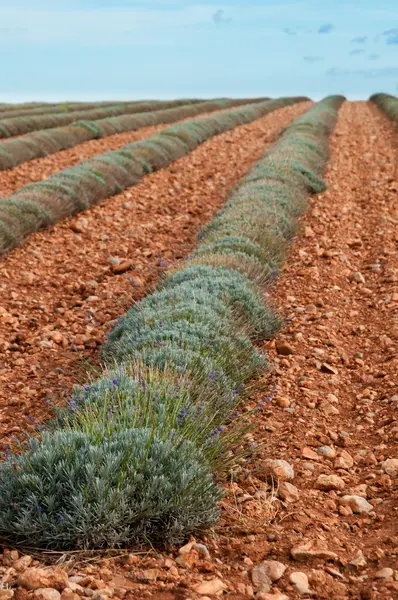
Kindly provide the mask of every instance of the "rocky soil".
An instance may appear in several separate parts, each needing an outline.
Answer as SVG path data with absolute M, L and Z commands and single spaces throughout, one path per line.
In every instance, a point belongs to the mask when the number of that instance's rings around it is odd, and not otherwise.
M 4 549 L 0 571 L 0 600 L 36 598 L 40 600 L 118 599 L 205 600 L 226 597 L 232 600 L 296 600 L 303 597 L 336 600 L 392 600 L 398 597 L 398 230 L 397 133 L 375 107 L 363 102 L 344 103 L 331 143 L 332 154 L 327 174 L 328 190 L 313 198 L 279 280 L 269 294 L 286 318 L 286 326 L 277 338 L 266 345 L 271 369 L 250 386 L 245 406 L 252 408 L 268 395 L 263 411 L 253 416 L 252 440 L 266 445 L 260 454 L 242 466 L 227 485 L 222 520 L 213 532 L 167 552 L 120 553 L 116 556 L 79 554 L 31 555 Z M 29 332 L 29 318 L 37 319 L 29 337 L 9 341 L 0 378 L 4 387 L 4 432 L 8 435 L 17 427 L 24 428 L 28 411 L 44 416 L 38 407 L 42 387 L 50 391 L 76 379 L 78 356 L 95 361 L 95 346 L 101 341 L 107 322 L 151 284 L 150 272 L 136 267 L 155 264 L 144 248 L 171 257 L 174 237 L 184 243 L 224 200 L 228 189 L 262 151 L 265 135 L 273 136 L 284 119 L 296 117 L 294 106 L 213 140 L 167 170 L 146 178 L 139 186 L 80 217 L 34 237 L 7 258 L 2 269 L 8 328 Z M 140 202 L 160 212 L 151 217 L 152 227 L 144 228 L 146 221 L 141 212 L 130 213 Z M 125 274 L 116 274 L 114 269 L 131 260 L 133 266 L 126 272 L 143 287 L 130 289 Z M 138 230 L 136 238 L 124 237 L 124 209 Z M 59 564 L 43 569 L 46 557 Z M 121 261 L 107 264 L 108 255 L 118 256 Z M 79 352 L 70 352 L 72 339 Z M 98 285 L 81 283 L 96 279 Z M 158 202 L 149 204 L 153 193 Z
M 139 184 L 76 217 L 61 222 L 51 229 L 30 236 L 26 243 L 2 258 L 0 265 L 0 450 L 8 446 L 11 436 L 34 429 L 49 413 L 48 401 L 59 401 L 75 383 L 83 382 L 98 369 L 98 350 L 114 320 L 145 294 L 172 260 L 185 257 L 192 246 L 200 229 L 225 202 L 232 188 L 273 141 L 282 127 L 303 112 L 308 104 L 304 103 L 276 111 L 255 122 L 213 138 L 166 169 L 145 177 Z

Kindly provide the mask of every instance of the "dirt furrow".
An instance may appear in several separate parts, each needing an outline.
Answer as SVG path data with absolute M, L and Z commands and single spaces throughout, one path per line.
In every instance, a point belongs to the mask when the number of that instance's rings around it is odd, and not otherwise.
M 286 318 L 286 328 L 268 348 L 273 370 L 269 378 L 277 385 L 276 395 L 256 425 L 256 437 L 267 443 L 266 458 L 286 460 L 294 470 L 294 479 L 284 468 L 274 506 L 279 512 L 264 535 L 253 535 L 232 543 L 235 554 L 246 555 L 252 565 L 272 558 L 287 567 L 284 576 L 271 586 L 273 592 L 283 592 L 291 600 L 313 592 L 317 598 L 333 599 L 358 598 L 391 600 L 398 597 L 398 379 L 398 259 L 397 254 L 398 230 L 396 134 L 392 125 L 370 104 L 363 102 L 346 102 L 342 107 L 338 124 L 332 139 L 332 155 L 327 175 L 328 191 L 314 198 L 301 234 L 294 244 L 283 275 L 273 291 Z M 261 470 L 255 467 L 247 481 L 233 488 L 237 497 L 254 492 L 262 478 Z M 241 512 L 246 518 L 256 517 L 257 505 L 248 498 Z
M 52 229 L 31 236 L 25 245 L 10 252 L 0 266 L 0 333 L 4 340 L 1 349 L 3 357 L 0 363 L 0 415 L 4 446 L 10 435 L 34 428 L 32 420 L 44 418 L 49 413 L 45 400 L 56 392 L 62 396 L 68 386 L 87 377 L 87 372 L 97 366 L 97 352 L 109 323 L 143 295 L 171 260 L 182 257 L 189 251 L 199 229 L 225 201 L 230 190 L 276 137 L 281 128 L 304 111 L 309 105 L 304 103 L 276 111 L 251 124 L 213 138 L 166 169 L 147 176 L 139 184 L 78 216 L 58 224 Z

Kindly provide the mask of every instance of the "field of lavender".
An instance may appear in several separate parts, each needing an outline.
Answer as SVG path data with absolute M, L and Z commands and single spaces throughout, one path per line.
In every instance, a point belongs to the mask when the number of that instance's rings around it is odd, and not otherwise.
M 124 102 L 5 105 L 0 106 L 0 136 L 0 162 L 2 189 L 0 204 L 0 331 L 1 335 L 0 401 L 3 459 L 0 465 L 0 542 L 6 548 L 28 548 L 27 572 L 32 570 L 30 552 L 64 553 L 123 550 L 131 563 L 131 549 L 152 549 L 155 555 L 141 568 L 164 570 L 166 563 L 158 552 L 193 542 L 171 576 L 153 578 L 171 586 L 181 581 L 189 552 L 196 567 L 211 575 L 212 588 L 195 579 L 191 598 L 234 591 L 231 577 L 208 566 L 212 531 L 227 531 L 224 551 L 234 546 L 233 514 L 240 514 L 239 545 L 245 535 L 257 548 L 260 538 L 293 502 L 306 502 L 294 483 L 316 476 L 312 486 L 339 520 L 364 513 L 373 519 L 382 487 L 362 495 L 358 486 L 371 481 L 369 473 L 359 474 L 363 460 L 342 440 L 364 435 L 369 425 L 383 437 L 384 446 L 374 445 L 376 475 L 394 478 L 398 469 L 393 436 L 384 429 L 397 421 L 389 401 L 394 384 L 387 369 L 394 368 L 395 313 L 391 313 L 391 334 L 376 333 L 354 351 L 332 353 L 351 330 L 361 336 L 365 313 L 378 305 L 373 299 L 372 285 L 389 298 L 385 310 L 398 305 L 393 253 L 388 236 L 384 247 L 355 269 L 373 235 L 386 236 L 395 219 L 390 203 L 384 207 L 385 222 L 350 230 L 357 192 L 364 213 L 396 194 L 396 134 L 398 98 L 380 93 L 359 104 L 333 94 L 316 103 L 305 97 Z M 340 398 L 349 381 L 361 386 L 355 391 L 357 402 L 379 397 L 385 411 L 355 409 L 369 419 L 351 432 Z M 268 438 L 291 419 L 290 433 L 315 419 L 297 443 L 290 462 L 284 459 L 289 440 L 285 433 L 270 447 Z M 259 598 L 278 598 L 266 590 L 278 579 L 256 573 L 252 558 L 245 572 Z M 391 355 L 382 371 L 366 368 L 366 354 L 376 338 Z M 10 600 L 21 583 L 17 569 L 4 575 L 0 600 Z M 334 309 L 328 294 L 343 289 L 348 310 L 341 309 L 333 335 Z M 298 282 L 294 291 L 278 304 L 278 287 L 288 278 Z M 348 204 L 340 209 L 335 200 L 345 184 Z M 289 539 L 293 528 L 281 523 L 277 539 Z M 152 579 L 139 573 L 137 597 Z M 247 581 L 234 598 L 251 598 Z M 296 299 L 314 291 L 319 299 L 301 303 Z M 69 586 L 44 583 L 34 589 L 63 589 Z M 298 594 L 294 577 L 284 591 Z M 321 373 L 326 377 L 318 387 L 312 381 Z M 332 266 L 322 283 L 322 265 Z M 293 259 L 295 244 L 306 244 Z M 315 350 L 300 350 L 312 339 Z M 338 235 L 332 233 L 336 221 L 341 223 Z M 352 524 L 340 535 L 356 532 Z M 294 328 L 312 325 L 309 333 Z M 371 279 L 383 272 L 381 284 Z M 345 175 L 343 156 L 350 162 Z M 268 424 L 279 414 L 278 425 Z M 365 373 L 355 380 L 358 367 Z

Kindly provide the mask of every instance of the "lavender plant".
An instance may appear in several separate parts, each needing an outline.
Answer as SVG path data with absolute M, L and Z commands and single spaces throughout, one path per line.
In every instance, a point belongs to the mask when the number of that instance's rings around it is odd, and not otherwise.
M 392 95 L 383 93 L 378 93 L 371 96 L 369 100 L 375 104 L 378 108 L 384 112 L 386 116 L 398 125 L 398 98 Z

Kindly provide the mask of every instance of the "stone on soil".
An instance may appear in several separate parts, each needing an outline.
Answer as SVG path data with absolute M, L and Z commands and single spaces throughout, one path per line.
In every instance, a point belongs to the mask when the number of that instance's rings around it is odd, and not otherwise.
M 331 403 L 326 400 L 323 400 L 320 404 L 320 408 L 325 416 L 330 416 L 337 415 L 339 414 L 339 410 Z
M 336 475 L 320 475 L 317 480 L 316 485 L 317 488 L 323 491 L 337 490 L 341 491 L 345 488 L 345 483 L 343 479 Z
M 346 469 L 350 469 L 354 465 L 354 461 L 352 457 L 346 450 L 342 450 L 339 454 L 334 463 L 334 467 L 337 468 Z
M 283 481 L 292 481 L 295 475 L 293 467 L 286 461 L 282 459 L 270 459 L 265 461 L 264 465 L 266 469 L 270 471 L 272 475 L 276 480 Z
M 394 573 L 393 569 L 391 568 L 386 567 L 376 572 L 375 577 L 377 578 L 384 579 L 388 578 L 393 577 Z
M 308 542 L 308 543 L 296 546 L 291 549 L 291 554 L 292 558 L 298 561 L 302 561 L 314 559 L 318 558 L 328 560 L 338 560 L 338 556 L 333 552 L 326 549 L 319 548 L 315 547 L 312 541 Z
M 321 368 L 320 370 L 326 373 L 338 375 L 338 369 L 332 365 L 331 365 L 328 363 L 323 363 L 321 364 Z
M 58 567 L 40 568 L 36 568 L 32 567 L 20 574 L 18 578 L 18 585 L 28 590 L 34 590 L 42 588 L 52 588 L 62 591 L 68 584 L 68 575 L 64 570 Z
M 355 556 L 349 563 L 351 565 L 357 567 L 362 567 L 366 566 L 367 562 L 366 559 L 361 550 L 359 550 Z
M 397 476 L 398 474 L 398 458 L 392 458 L 385 460 L 382 464 L 382 468 L 384 472 L 391 476 Z
M 351 489 L 350 492 L 353 496 L 354 495 L 360 496 L 366 498 L 367 496 L 367 487 L 369 487 L 365 484 L 360 484 L 354 488 Z
M 308 577 L 304 572 L 294 572 L 289 575 L 289 580 L 295 588 L 297 592 L 301 595 L 308 594 L 310 593 Z
M 320 457 L 315 451 L 308 447 L 304 447 L 301 453 L 303 457 L 311 460 L 318 461 L 320 460 Z
M 317 453 L 319 456 L 323 456 L 329 458 L 334 458 L 336 455 L 336 450 L 333 448 L 327 445 L 316 448 L 317 449 Z
M 38 600 L 60 600 L 61 598 L 61 594 L 56 590 L 52 588 L 39 588 L 34 591 L 33 596 Z
M 251 577 L 252 575 L 252 581 L 255 587 L 260 587 L 261 584 L 265 583 L 278 581 L 283 575 L 287 567 L 284 564 L 277 561 L 269 560 L 271 561 L 265 561 L 253 567 Z
M 297 487 L 292 484 L 288 482 L 280 482 L 278 489 L 278 495 L 281 499 L 291 503 L 295 502 L 299 500 L 299 491 Z
M 114 264 L 112 269 L 113 273 L 118 274 L 122 274 L 132 269 L 134 265 L 131 261 L 125 261 L 119 264 Z
M 353 281 L 357 282 L 358 283 L 365 283 L 365 279 L 363 275 L 359 272 L 355 272 L 352 277 Z
M 285 341 L 281 340 L 277 340 L 275 344 L 276 350 L 278 354 L 286 356 L 289 355 L 294 354 L 294 349 L 290 344 Z
M 70 588 L 65 588 L 61 595 L 61 600 L 80 600 L 80 595 L 75 592 Z M 84 595 L 84 591 L 82 588 L 82 595 Z
M 214 579 L 202 582 L 193 586 L 193 590 L 197 593 L 203 595 L 216 595 L 220 593 L 227 588 L 226 584 L 222 580 L 218 579 Z
M 23 556 L 13 563 L 13 568 L 17 571 L 28 568 L 31 564 L 33 562 L 33 558 L 29 555 L 25 555 Z
M 372 511 L 373 507 L 366 499 L 360 496 L 352 495 L 345 495 L 340 499 L 340 503 L 342 506 L 346 506 L 350 507 L 353 512 L 357 514 L 367 513 Z

